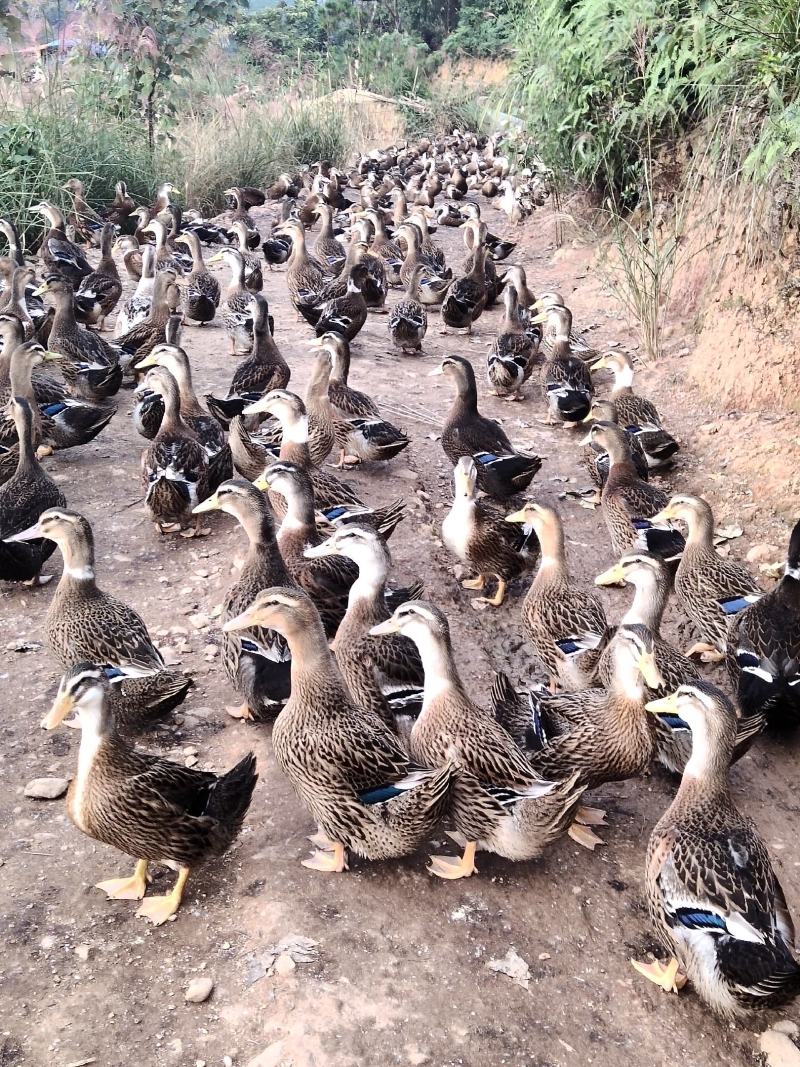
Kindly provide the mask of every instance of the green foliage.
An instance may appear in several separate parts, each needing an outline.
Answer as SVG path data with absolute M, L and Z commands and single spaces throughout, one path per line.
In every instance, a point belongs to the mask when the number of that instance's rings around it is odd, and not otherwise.
M 511 51 L 514 20 L 511 0 L 463 0 L 457 27 L 444 41 L 442 46 L 445 53 L 455 58 L 466 56 L 478 58 L 500 58 Z

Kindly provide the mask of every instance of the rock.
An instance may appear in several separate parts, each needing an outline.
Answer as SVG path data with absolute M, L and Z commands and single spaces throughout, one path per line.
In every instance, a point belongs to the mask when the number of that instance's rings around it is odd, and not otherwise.
M 39 651 L 43 645 L 39 642 L 21 639 L 7 643 L 5 649 L 9 651 L 20 653 L 25 653 Z
M 189 1003 L 202 1003 L 208 999 L 214 987 L 213 979 L 208 976 L 200 976 L 191 980 L 185 992 L 185 1001 Z
M 293 972 L 296 968 L 296 964 L 290 953 L 282 953 L 277 959 L 273 966 L 273 973 L 280 976 L 285 976 Z
M 211 624 L 211 620 L 209 616 L 203 613 L 197 613 L 189 616 L 189 620 L 193 627 L 199 630 L 200 629 L 206 628 Z
M 503 959 L 493 959 L 487 962 L 485 966 L 489 969 L 507 976 L 527 990 L 529 988 L 530 970 L 526 961 L 511 947 Z
M 28 782 L 23 790 L 26 797 L 37 799 L 56 799 L 64 795 L 67 790 L 69 783 L 68 779 L 56 777 L 44 777 L 34 779 Z
M 776 560 L 781 554 L 781 550 L 776 546 L 765 543 L 753 545 L 746 554 L 746 561 L 752 563 L 770 563 Z
M 90 953 L 90 946 L 86 944 L 80 944 L 74 948 L 74 954 L 83 962 L 88 961 Z
M 393 472 L 395 476 L 407 481 L 415 481 L 420 477 L 417 473 L 409 468 L 405 468 L 398 471 Z
M 40 946 L 43 950 L 48 951 L 54 947 L 56 942 L 54 937 L 51 935 L 47 935 L 40 940 Z
M 256 1056 L 247 1062 L 246 1067 L 279 1067 L 285 1061 L 284 1056 L 284 1041 L 277 1041 L 265 1049 Z
M 774 1029 L 763 1032 L 759 1039 L 759 1045 L 762 1053 L 766 1056 L 768 1067 L 800 1067 L 800 1051 L 787 1034 Z

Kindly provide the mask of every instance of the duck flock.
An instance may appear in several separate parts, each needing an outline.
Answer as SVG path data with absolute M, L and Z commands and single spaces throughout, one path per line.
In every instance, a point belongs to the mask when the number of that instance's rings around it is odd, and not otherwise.
M 57 547 L 64 567 L 48 606 L 30 601 L 64 677 L 42 725 L 50 731 L 66 720 L 82 729 L 78 763 L 66 800 L 76 828 L 134 858 L 134 874 L 98 883 L 109 897 L 142 900 L 137 913 L 160 925 L 176 913 L 191 871 L 227 850 L 243 825 L 257 777 L 252 753 L 222 776 L 184 766 L 135 748 L 132 738 L 179 706 L 192 683 L 165 663 L 139 614 L 96 583 L 93 529 L 47 471 L 47 456 L 94 440 L 115 416 L 119 389 L 135 387 L 133 419 L 141 437 L 144 505 L 158 535 L 203 536 L 207 512 L 224 511 L 240 524 L 249 548 L 220 614 L 224 668 L 235 700 L 227 712 L 270 731 L 277 762 L 317 827 L 307 868 L 344 873 L 352 856 L 387 861 L 419 850 L 443 826 L 457 843 L 457 854 L 431 856 L 430 874 L 447 880 L 473 876 L 478 849 L 518 862 L 535 860 L 564 834 L 592 849 L 607 818 L 588 802 L 596 787 L 643 775 L 655 761 L 680 778 L 675 798 L 653 831 L 642 872 L 651 916 L 665 958 L 634 965 L 667 992 L 689 982 L 714 1011 L 730 1018 L 792 998 L 800 989 L 791 916 L 764 842 L 731 796 L 728 769 L 769 728 L 786 731 L 800 720 L 800 522 L 789 532 L 785 573 L 767 593 L 744 567 L 717 554 L 709 503 L 682 490 L 670 495 L 648 479 L 672 466 L 679 447 L 652 402 L 634 390 L 634 364 L 625 352 L 596 353 L 574 329 L 571 311 L 559 293 L 534 296 L 524 266 L 505 264 L 517 245 L 505 235 L 548 201 L 548 173 L 514 165 L 496 140 L 455 132 L 361 155 L 351 174 L 319 161 L 262 189 L 230 188 L 225 215 L 211 221 L 179 208 L 167 182 L 149 207 L 136 205 L 121 181 L 112 204 L 92 206 L 77 178 L 67 184 L 69 212 L 46 200 L 35 206 L 45 230 L 30 262 L 17 234 L 27 218 L 0 220 L 9 247 L 0 262 L 0 580 L 37 587 L 48 584 L 42 568 Z M 460 679 L 447 618 L 422 587 L 393 588 L 388 541 L 405 514 L 402 497 L 376 508 L 347 482 L 344 471 L 359 464 L 385 481 L 411 438 L 347 379 L 364 323 L 380 313 L 397 358 L 423 364 L 428 330 L 437 329 L 448 354 L 429 370 L 448 379 L 453 399 L 439 439 L 453 475 L 453 497 L 440 534 L 485 620 L 487 642 L 511 581 L 527 582 L 520 626 L 546 681 L 525 686 L 497 673 L 487 707 L 477 704 Z M 603 574 L 572 577 L 561 515 L 536 492 L 541 457 L 517 450 L 499 424 L 479 412 L 480 389 L 525 405 L 563 427 L 564 446 L 587 473 L 617 563 Z M 191 327 L 220 327 L 238 361 L 227 394 L 198 396 L 192 376 Z M 305 397 L 291 391 L 291 370 L 275 340 L 269 297 L 285 287 L 313 352 Z M 500 300 L 504 308 L 484 366 L 459 354 L 475 321 Z M 684 653 L 661 636 L 661 619 L 672 595 L 698 638 Z M 631 586 L 632 599 L 622 618 L 609 621 L 590 584 Z M 146 896 L 150 864 L 165 864 L 178 872 L 174 888 L 165 896 Z M 447 264 L 435 228 L 459 227 L 466 247 L 463 262 Z M 705 677 L 703 664 L 725 662 L 732 697 Z M 614 377 L 609 396 L 596 397 L 594 374 L 605 367 Z M 250 212 L 270 201 L 270 232 L 260 232 Z M 225 290 L 206 266 L 218 261 L 230 275 Z M 118 261 L 137 284 L 125 301 Z M 392 417 L 412 411 L 398 400 Z

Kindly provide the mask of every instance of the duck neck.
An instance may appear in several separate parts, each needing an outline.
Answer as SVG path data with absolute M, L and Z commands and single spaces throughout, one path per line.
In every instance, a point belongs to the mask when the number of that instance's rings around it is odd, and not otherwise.
M 698 792 L 702 790 L 703 798 L 719 801 L 727 798 L 729 794 L 729 783 L 728 774 L 733 752 L 733 742 L 725 738 L 712 735 L 711 725 L 704 721 L 692 728 L 692 745 L 690 757 L 684 769 L 680 787 L 676 799 L 676 803 L 695 800 Z
M 28 416 L 18 428 L 18 441 L 19 457 L 17 469 L 18 474 L 22 472 L 31 470 L 35 466 L 34 427 L 32 416 Z
M 610 689 L 614 696 L 628 704 L 639 705 L 643 708 L 644 702 L 644 682 L 638 666 L 627 648 L 619 648 L 614 650 L 612 658 L 613 670 Z
M 713 516 L 710 509 L 702 508 L 692 512 L 687 524 L 687 547 L 693 547 L 702 548 L 714 552 L 713 539 L 714 529 Z
M 358 606 L 366 606 L 371 608 L 384 603 L 385 587 L 388 573 L 388 569 L 385 561 L 377 556 L 373 556 L 358 563 L 358 577 L 350 588 L 348 600 L 348 612 L 356 610 Z
M 35 403 L 32 384 L 32 369 L 30 361 L 24 357 L 20 359 L 17 353 L 12 353 L 10 361 L 10 381 L 11 395 L 22 397 L 30 402 L 32 410 L 39 411 Z
M 659 635 L 662 618 L 666 607 L 669 590 L 665 583 L 660 581 L 656 575 L 648 571 L 642 574 L 637 574 L 633 581 L 634 589 L 634 596 L 632 604 L 621 620 L 621 625 L 632 624 L 638 624 L 646 626 L 654 634 Z
M 291 655 L 291 685 L 292 693 L 302 693 L 309 683 L 321 676 L 329 684 L 339 673 L 328 644 L 324 629 L 317 613 L 306 619 L 301 624 L 286 626 L 281 632 L 288 643 Z M 340 701 L 329 701 L 329 711 L 335 715 Z
M 286 512 L 278 532 L 278 541 L 280 542 L 288 536 L 299 534 L 308 541 L 313 538 L 315 544 L 317 534 L 314 507 L 313 493 L 292 490 L 286 498 Z
M 447 692 L 463 693 L 463 686 L 456 670 L 449 636 L 436 636 L 429 629 L 415 641 L 422 663 L 424 675 L 423 712 L 438 697 Z
M 162 422 L 161 431 L 173 433 L 188 433 L 188 428 L 182 419 L 181 397 L 178 385 L 169 383 L 164 389 L 162 396 L 164 407 L 164 416 Z
M 94 547 L 91 541 L 82 536 L 76 535 L 71 536 L 60 545 L 63 557 L 64 565 L 62 580 L 93 585 L 95 580 L 95 566 Z

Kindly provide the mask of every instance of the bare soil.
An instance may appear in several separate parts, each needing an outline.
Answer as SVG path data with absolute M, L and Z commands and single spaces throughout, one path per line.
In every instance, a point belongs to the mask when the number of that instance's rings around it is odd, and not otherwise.
M 253 748 L 261 776 L 244 831 L 227 857 L 192 876 L 178 919 L 156 930 L 135 916 L 134 902 L 108 901 L 92 884 L 127 871 L 131 860 L 85 838 L 67 819 L 63 802 L 25 799 L 24 783 L 41 775 L 69 776 L 76 764 L 78 736 L 67 729 L 45 734 L 38 725 L 56 688 L 57 670 L 45 646 L 25 653 L 8 650 L 10 642 L 43 642 L 42 621 L 55 583 L 42 589 L 2 588 L 0 675 L 3 691 L 0 862 L 2 932 L 0 1065 L 220 1065 L 339 1067 L 399 1065 L 557 1067 L 598 1063 L 611 1067 L 725 1067 L 756 1063 L 759 1029 L 718 1023 L 691 992 L 667 997 L 635 974 L 628 961 L 654 946 L 643 900 L 643 862 L 649 832 L 674 793 L 676 782 L 662 772 L 600 791 L 593 799 L 610 813 L 605 847 L 591 854 L 565 838 L 538 864 L 515 864 L 482 854 L 477 877 L 446 884 L 427 875 L 425 854 L 384 865 L 353 860 L 348 874 L 323 875 L 300 866 L 313 825 L 274 763 L 269 728 L 233 721 L 223 708 L 234 701 L 220 664 L 218 628 L 207 620 L 232 579 L 245 536 L 228 516 L 212 515 L 210 536 L 201 540 L 158 537 L 142 510 L 139 459 L 143 446 L 130 421 L 131 396 L 121 393 L 118 415 L 96 443 L 46 460 L 73 506 L 95 526 L 99 583 L 139 609 L 165 653 L 192 675 L 196 686 L 170 723 L 142 739 L 142 746 L 219 771 Z M 455 579 L 438 531 L 450 497 L 450 470 L 435 435 L 450 401 L 448 382 L 425 377 L 445 352 L 468 354 L 478 370 L 482 411 L 503 421 L 513 441 L 544 456 L 534 495 L 561 507 L 573 575 L 587 584 L 613 561 L 601 517 L 560 494 L 586 484 L 573 432 L 544 426 L 545 404 L 533 382 L 523 403 L 510 405 L 487 395 L 484 359 L 501 317 L 497 308 L 482 315 L 473 338 L 440 335 L 434 313 L 423 359 L 389 355 L 385 316 L 373 315 L 354 345 L 351 381 L 389 408 L 398 401 L 434 411 L 435 423 L 394 418 L 413 435 L 411 447 L 390 465 L 348 475 L 371 502 L 405 496 L 409 514 L 391 542 L 397 580 L 424 579 L 429 594 L 450 616 L 459 665 L 477 699 L 486 700 L 495 668 L 522 682 L 537 677 L 521 632 L 522 581 L 501 609 L 477 613 Z M 731 550 L 739 558 L 753 541 L 785 546 L 788 520 L 798 503 L 753 496 L 736 465 L 742 445 L 719 410 L 684 383 L 684 339 L 678 328 L 670 355 L 638 378 L 684 446 L 669 484 L 710 497 L 719 523 L 742 522 L 746 535 Z M 798 815 L 795 745 L 764 738 L 732 771 L 735 794 L 765 836 L 794 914 L 800 913 L 800 862 L 794 842 Z M 534 290 L 561 290 L 596 344 L 635 346 L 622 318 L 591 272 L 589 249 L 554 249 L 549 209 L 513 234 L 521 242 L 511 259 L 525 264 Z M 295 319 L 280 270 L 265 277 L 279 343 L 293 370 L 292 387 L 302 392 L 308 374 L 310 329 Z M 225 390 L 235 366 L 220 328 L 184 330 L 198 392 Z M 268 948 L 292 934 L 316 940 L 318 957 L 284 975 L 264 976 Z M 485 966 L 512 948 L 531 965 L 528 989 Z M 184 1003 L 185 987 L 199 973 L 213 976 L 214 992 L 203 1005 Z M 458 230 L 437 234 L 455 266 L 463 257 Z M 604 593 L 610 618 L 619 618 L 629 594 L 615 590 Z M 667 631 L 682 643 L 690 637 L 673 605 Z M 747 424 L 747 442 L 770 438 L 755 416 Z M 484 213 L 492 229 L 503 234 L 505 217 L 488 206 Z M 151 891 L 162 891 L 174 875 L 163 871 Z M 780 458 L 765 453 L 765 466 L 780 468 Z M 47 567 L 59 574 L 58 554 Z

